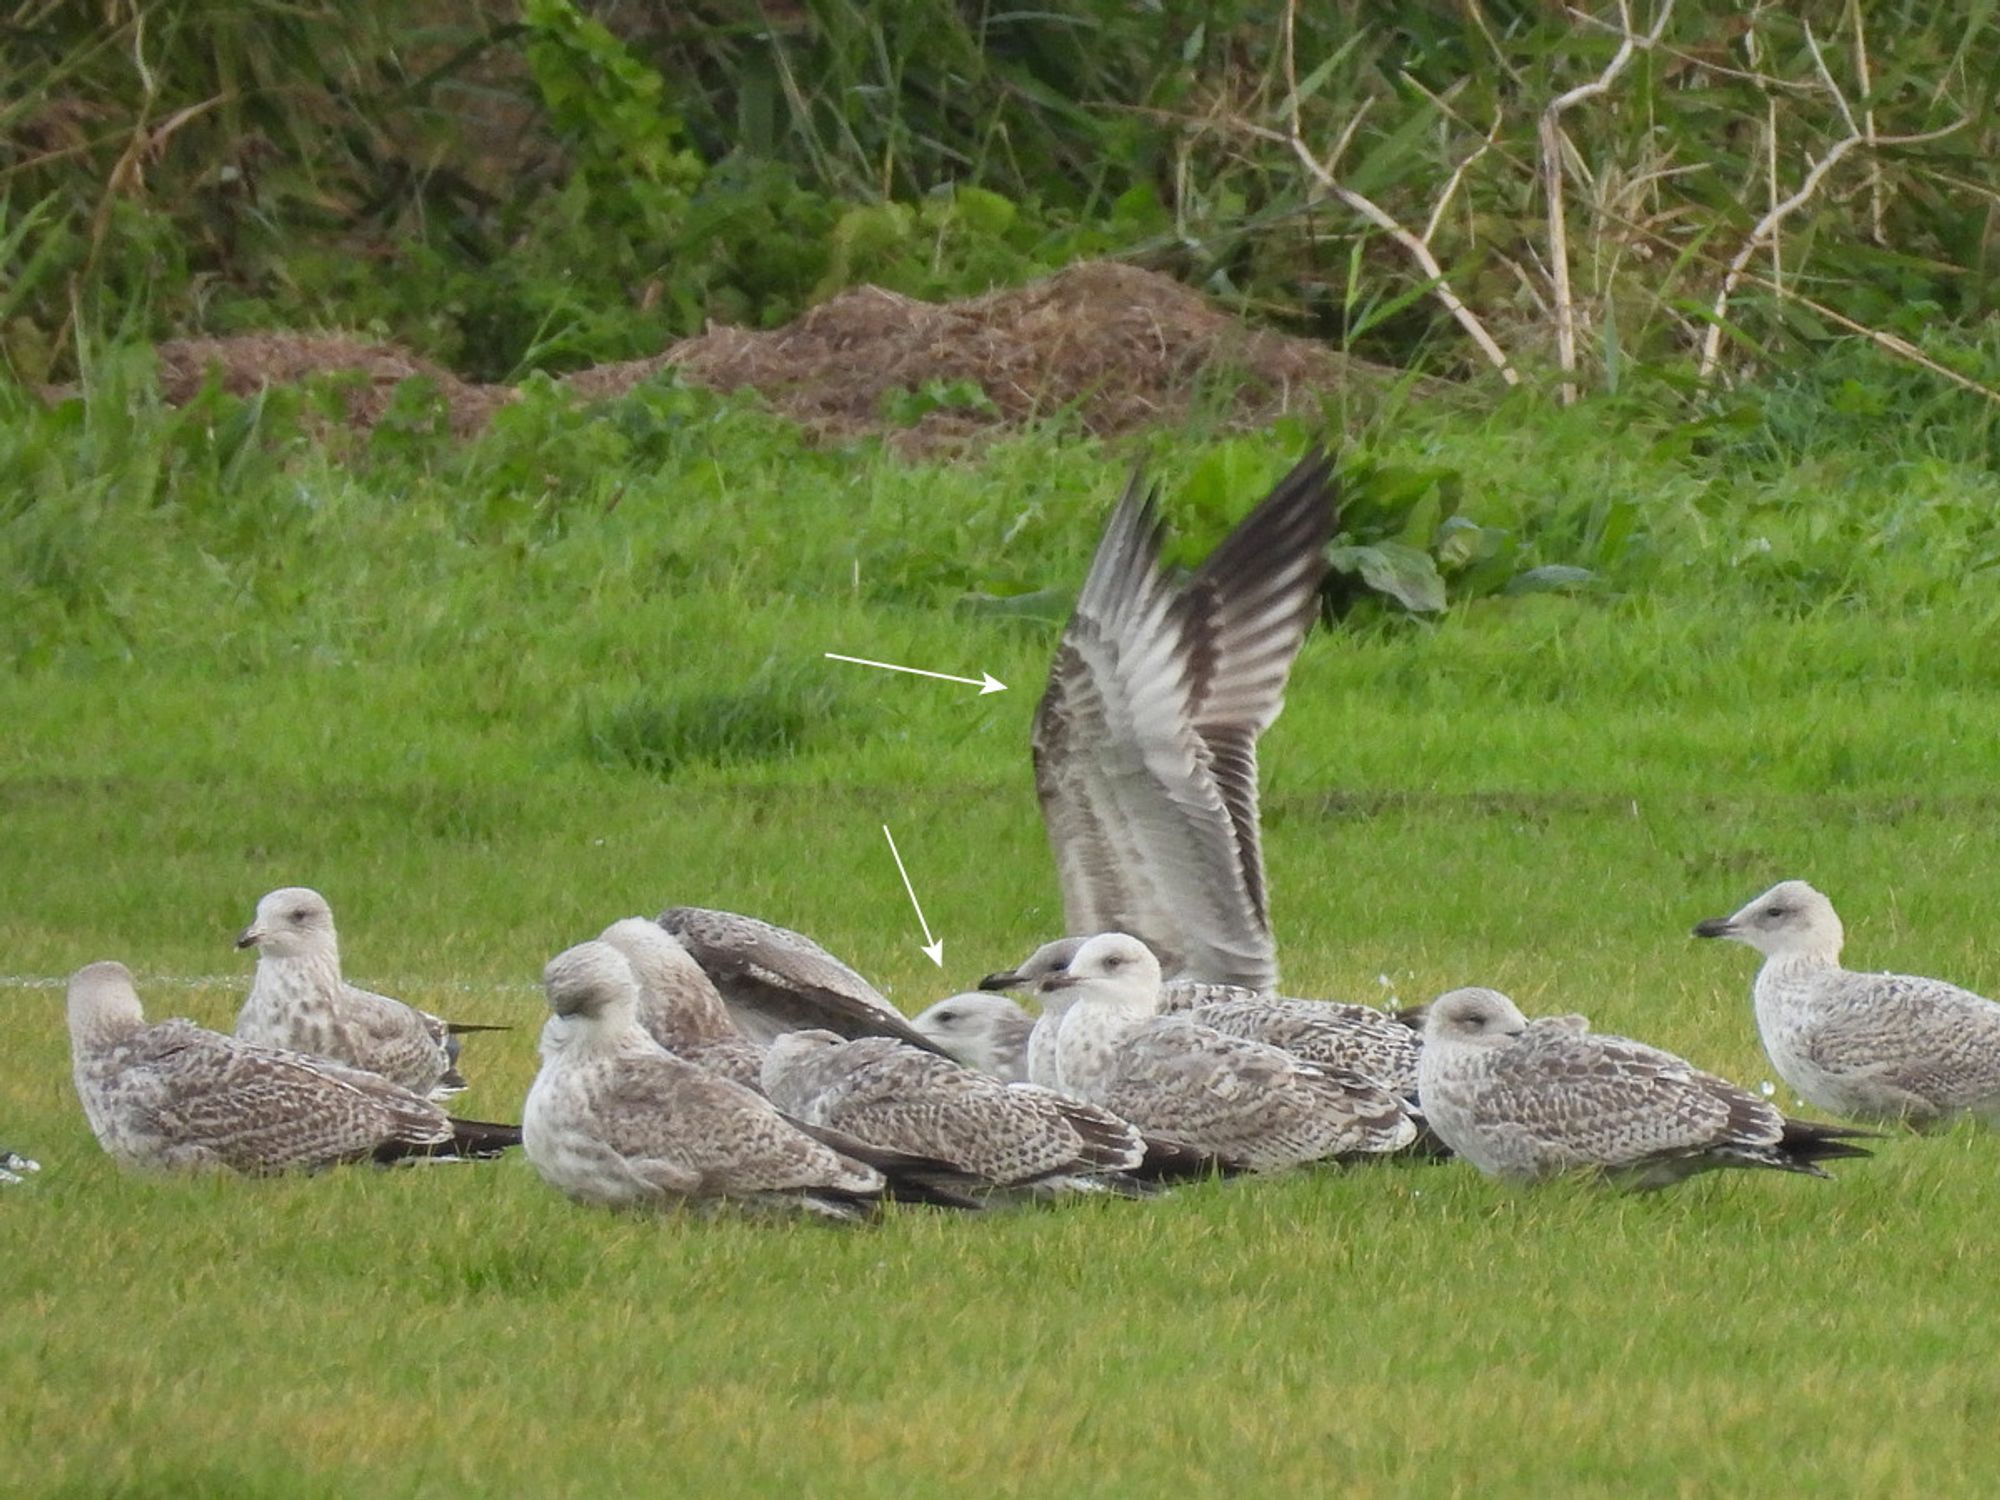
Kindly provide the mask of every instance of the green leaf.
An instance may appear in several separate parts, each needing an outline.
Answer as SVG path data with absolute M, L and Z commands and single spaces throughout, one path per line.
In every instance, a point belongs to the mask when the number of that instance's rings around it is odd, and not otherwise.
M 1387 541 L 1371 545 L 1335 547 L 1329 554 L 1331 566 L 1342 573 L 1359 576 L 1369 588 L 1392 599 L 1412 612 L 1439 612 L 1447 606 L 1444 582 L 1429 554 L 1401 543 Z

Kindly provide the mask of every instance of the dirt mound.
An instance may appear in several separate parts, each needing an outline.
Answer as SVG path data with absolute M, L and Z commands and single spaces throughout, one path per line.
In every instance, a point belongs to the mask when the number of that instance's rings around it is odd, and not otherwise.
M 726 326 L 677 343 L 655 359 L 603 366 L 569 377 L 570 387 L 593 398 L 616 394 L 670 366 L 692 382 L 724 390 L 753 387 L 779 410 L 813 430 L 838 436 L 893 430 L 906 442 L 927 447 L 1069 411 L 1092 433 L 1109 434 L 1183 417 L 1204 387 L 1244 422 L 1266 421 L 1346 379 L 1355 363 L 1312 341 L 1251 329 L 1169 277 L 1114 262 L 1075 265 L 1039 282 L 956 303 L 930 304 L 870 286 L 840 294 L 781 329 L 760 333 Z M 899 425 L 897 408 L 925 407 L 912 427 Z
M 1360 373 L 1384 374 L 1314 342 L 1250 328 L 1167 276 L 1115 263 L 1089 261 L 1027 286 L 936 305 L 870 286 L 840 294 L 781 329 L 759 332 L 724 326 L 676 343 L 654 358 L 595 367 L 566 377 L 566 386 L 588 400 L 614 397 L 670 367 L 690 382 L 722 390 L 755 389 L 777 411 L 828 438 L 882 433 L 909 450 L 950 447 L 1036 419 L 1069 413 L 1088 431 L 1102 435 L 1185 418 L 1193 402 L 1205 398 L 1246 424 L 1267 421 Z M 342 336 L 269 333 L 162 343 L 158 350 L 162 391 L 175 403 L 190 399 L 214 370 L 226 391 L 240 395 L 313 376 L 337 375 L 349 425 L 366 431 L 381 419 L 399 383 L 416 375 L 433 381 L 456 433 L 474 433 L 516 393 L 509 387 L 471 384 L 407 350 Z
M 494 410 L 514 398 L 510 388 L 467 383 L 444 368 L 396 346 L 367 342 L 348 336 L 265 332 L 218 338 L 169 340 L 157 345 L 158 377 L 163 398 L 176 405 L 192 400 L 214 372 L 223 390 L 237 396 L 248 396 L 269 385 L 298 383 L 314 376 L 335 376 L 349 425 L 365 431 L 379 423 L 401 382 L 420 375 L 434 382 L 455 433 L 466 437 L 483 428 Z

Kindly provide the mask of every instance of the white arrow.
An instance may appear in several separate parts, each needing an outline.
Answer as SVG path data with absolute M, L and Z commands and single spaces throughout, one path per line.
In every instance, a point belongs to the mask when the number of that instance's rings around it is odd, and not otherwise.
M 921 949 L 938 967 L 942 969 L 943 939 L 933 940 L 931 933 L 888 825 L 884 824 L 883 830 L 899 872 L 922 927 L 927 942 Z
M 980 687 L 980 696 L 1007 690 L 1007 685 L 985 672 L 977 679 L 827 652 L 825 656 L 829 659 L 942 680 L 963 683 Z

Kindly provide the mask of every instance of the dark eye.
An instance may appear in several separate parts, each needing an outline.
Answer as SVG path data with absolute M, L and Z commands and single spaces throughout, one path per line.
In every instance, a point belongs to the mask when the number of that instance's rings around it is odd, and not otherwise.
M 1107 968 L 1115 968 L 1120 966 L 1127 961 L 1122 955 L 1113 954 L 1107 955 L 1104 961 Z
M 959 1018 L 956 1011 L 947 1010 L 936 1013 L 936 1019 L 941 1022 L 948 1023 L 952 1022 Z
M 1781 906 L 1773 906 L 1765 909 L 1763 915 L 1770 918 L 1780 918 L 1786 914 L 1786 909 Z

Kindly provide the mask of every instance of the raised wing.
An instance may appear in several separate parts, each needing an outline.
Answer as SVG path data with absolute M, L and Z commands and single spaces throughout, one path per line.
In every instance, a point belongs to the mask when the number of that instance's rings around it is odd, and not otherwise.
M 1334 519 L 1326 460 L 1315 451 L 1238 526 L 1183 589 L 1175 586 L 1159 564 L 1162 528 L 1155 503 L 1135 477 L 1111 518 L 1056 656 L 1032 732 L 1036 783 L 1064 897 L 1066 925 L 1072 933 L 1128 931 L 1156 951 L 1169 975 L 1271 990 L 1278 980 L 1258 826 L 1256 740 L 1281 709 L 1284 681 L 1311 617 Z

